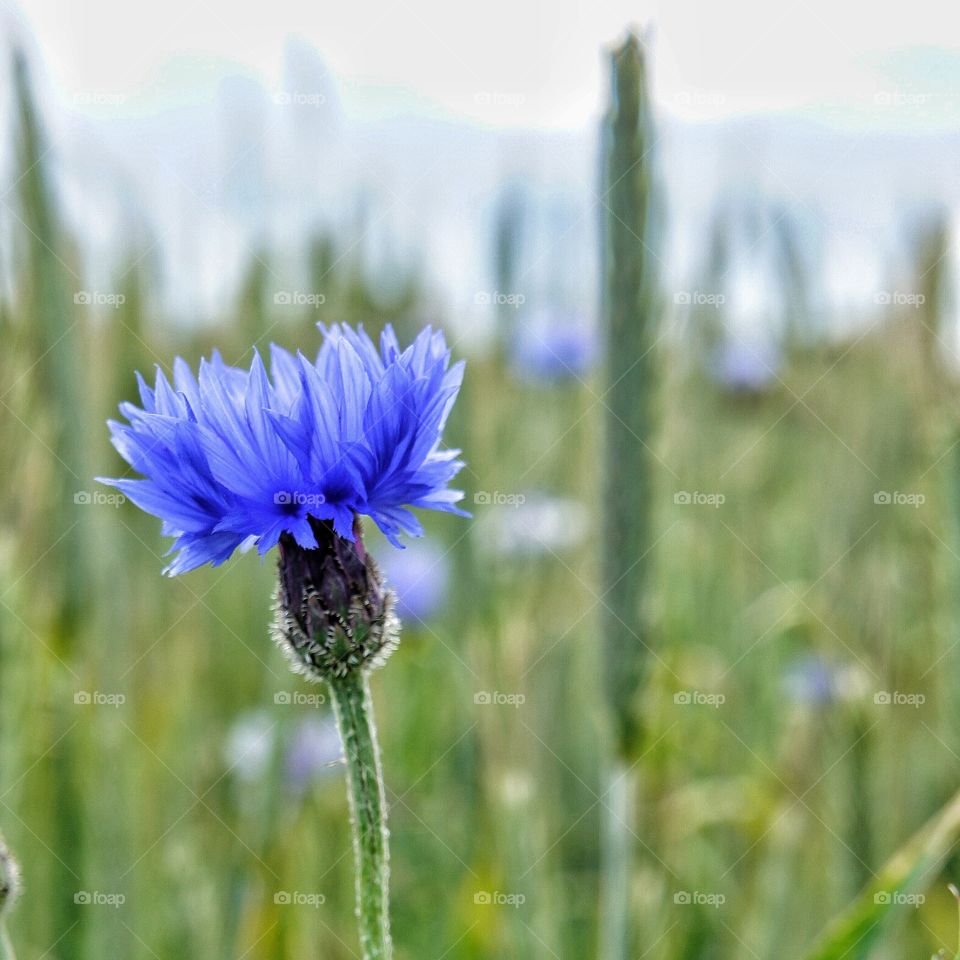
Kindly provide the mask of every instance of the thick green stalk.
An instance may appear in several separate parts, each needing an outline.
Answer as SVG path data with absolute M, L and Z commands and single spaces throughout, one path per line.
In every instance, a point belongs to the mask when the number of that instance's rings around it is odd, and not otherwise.
M 607 382 L 604 474 L 603 619 L 604 691 L 615 738 L 616 753 L 605 793 L 604 836 L 602 855 L 600 955 L 603 960 L 623 960 L 633 954 L 630 921 L 630 892 L 636 816 L 636 763 L 643 744 L 638 700 L 648 668 L 647 639 L 641 611 L 649 564 L 652 469 L 649 451 L 652 413 L 652 354 L 655 301 L 650 235 L 652 138 L 649 120 L 643 48 L 633 33 L 612 54 L 612 100 L 604 130 L 601 206 L 602 216 L 602 308 L 605 321 Z
M 69 264 L 69 240 L 59 217 L 49 166 L 50 148 L 34 101 L 25 57 L 19 52 L 14 59 L 13 86 L 17 117 L 16 140 L 18 157 L 17 216 L 23 228 L 16 233 L 17 252 L 24 257 L 20 276 L 27 341 L 23 362 L 35 387 L 25 407 L 15 415 L 22 422 L 48 422 L 50 431 L 37 441 L 51 454 L 50 482 L 36 499 L 41 508 L 27 510 L 22 536 L 27 544 L 39 537 L 46 538 L 44 590 L 49 597 L 55 622 L 48 647 L 60 662 L 69 660 L 89 615 L 92 597 L 97 596 L 89 553 L 90 508 L 77 506 L 74 495 L 89 488 L 87 411 L 80 385 L 83 360 L 83 339 L 75 297 L 83 293 L 78 275 Z M 67 735 L 77 720 L 68 678 L 63 673 L 53 692 L 50 737 L 54 746 L 47 757 L 51 778 L 51 844 L 57 852 L 55 891 L 51 894 L 50 929 L 58 940 L 57 954 L 65 960 L 79 958 L 91 915 L 73 901 L 87 829 L 76 773 L 76 738 Z
M 637 700 L 648 662 L 640 604 L 647 578 L 652 484 L 650 453 L 652 389 L 652 352 L 655 305 L 648 224 L 650 217 L 650 142 L 643 54 L 638 38 L 632 35 L 613 53 L 612 104 L 605 131 L 606 146 L 602 206 L 604 212 L 603 303 L 606 325 L 607 416 L 604 491 L 604 626 L 606 695 L 616 729 L 618 751 L 625 760 L 636 756 L 640 740 Z
M 363 960 L 388 960 L 393 955 L 389 929 L 388 898 L 389 863 L 386 807 L 379 752 L 366 672 L 355 668 L 341 678 L 331 679 L 330 686 L 348 768 L 348 786 L 355 853 L 357 908 Z
M 38 389 L 30 401 L 39 408 L 20 414 L 29 423 L 40 417 L 51 418 L 51 434 L 43 438 L 45 447 L 56 459 L 51 473 L 53 486 L 40 501 L 50 506 L 38 521 L 47 529 L 57 531 L 48 566 L 56 568 L 57 583 L 47 583 L 49 594 L 56 600 L 59 625 L 56 652 L 63 657 L 73 648 L 91 596 L 91 567 L 84 549 L 89 520 L 87 508 L 78 510 L 73 495 L 89 484 L 87 423 L 80 385 L 83 348 L 76 296 L 85 294 L 79 278 L 69 264 L 69 241 L 59 217 L 49 171 L 50 149 L 36 108 L 23 55 L 17 54 L 14 65 L 14 91 L 17 113 L 16 141 L 18 150 L 17 215 L 23 227 L 16 240 L 23 244 L 24 268 L 20 281 L 27 295 L 24 304 L 30 326 L 28 351 L 23 361 Z

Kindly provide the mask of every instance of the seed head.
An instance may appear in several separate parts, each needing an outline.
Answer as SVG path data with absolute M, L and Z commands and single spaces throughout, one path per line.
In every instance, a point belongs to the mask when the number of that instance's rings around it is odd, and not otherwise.
M 364 548 L 359 519 L 355 522 L 356 541 L 352 542 L 336 534 L 331 523 L 310 519 L 319 547 L 304 550 L 289 533 L 282 535 L 279 544 L 279 575 L 275 600 L 274 639 L 288 657 L 295 671 L 314 681 L 343 677 L 352 670 L 373 668 L 382 665 L 399 642 L 399 621 L 395 612 L 395 595 L 385 587 L 376 563 Z

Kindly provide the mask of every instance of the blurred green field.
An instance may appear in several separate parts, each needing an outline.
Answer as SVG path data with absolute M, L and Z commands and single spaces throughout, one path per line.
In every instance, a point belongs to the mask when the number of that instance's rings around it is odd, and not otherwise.
M 249 555 L 173 580 L 164 579 L 159 523 L 93 485 L 93 475 L 123 475 L 103 421 L 136 390 L 132 371 L 221 348 L 227 361 L 243 364 L 272 340 L 311 353 L 319 344 L 315 320 L 363 322 L 372 333 L 389 319 L 408 337 L 424 314 L 414 279 L 391 297 L 325 237 L 303 255 L 329 297 L 319 310 L 276 309 L 271 266 L 254 261 L 229 325 L 166 325 L 152 308 L 148 249 L 133 249 L 113 288 L 126 298 L 116 307 L 74 302 L 86 286 L 74 244 L 58 224 L 43 143 L 23 87 L 19 167 L 8 198 L 17 214 L 11 283 L 0 314 L 0 441 L 7 483 L 0 507 L 0 828 L 22 862 L 27 889 L 9 925 L 19 956 L 29 958 L 355 958 L 352 863 L 342 769 L 321 763 L 306 785 L 291 782 L 286 749 L 304 718 L 327 714 L 327 706 L 287 702 L 318 691 L 292 676 L 268 636 L 274 564 Z M 651 959 L 804 957 L 824 929 L 903 843 L 954 795 L 960 758 L 958 465 L 953 383 L 929 346 L 939 321 L 932 306 L 889 312 L 845 339 L 794 344 L 770 387 L 743 397 L 721 389 L 696 361 L 701 322 L 664 304 L 656 356 L 655 531 L 649 611 L 653 668 L 643 707 L 648 725 L 630 906 L 640 933 L 634 955 Z M 605 391 L 597 375 L 550 384 L 523 382 L 500 352 L 468 355 L 466 386 L 447 435 L 469 461 L 462 478 L 475 519 L 424 518 L 452 571 L 447 602 L 428 622 L 406 621 L 400 649 L 373 682 L 391 812 L 394 932 L 399 960 L 595 957 L 599 900 L 598 848 L 610 735 L 600 693 L 599 479 L 597 469 Z M 956 907 L 945 886 L 958 866 L 952 856 L 924 882 L 923 902 L 900 910 L 871 957 L 925 957 L 956 942 Z M 527 529 L 524 550 L 496 548 L 526 506 L 492 502 L 540 492 L 584 504 L 587 530 L 571 544 Z M 254 718 L 259 740 L 237 734 L 237 724 Z

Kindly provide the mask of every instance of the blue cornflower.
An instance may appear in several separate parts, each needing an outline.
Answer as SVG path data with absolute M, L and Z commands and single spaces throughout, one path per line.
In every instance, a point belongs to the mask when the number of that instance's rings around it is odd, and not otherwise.
M 735 337 L 725 341 L 715 352 L 711 360 L 709 371 L 715 382 L 729 392 L 736 395 L 758 395 L 769 389 L 778 377 L 781 361 L 780 351 L 775 343 L 768 339 L 741 337 Z
M 557 312 L 540 312 L 532 316 L 520 327 L 514 344 L 513 361 L 514 368 L 521 378 L 546 383 L 577 379 L 587 376 L 599 357 L 599 342 L 596 332 L 582 316 Z
M 304 550 L 316 550 L 322 526 L 353 543 L 357 515 L 369 515 L 396 547 L 401 532 L 420 537 L 423 531 L 410 506 L 467 515 L 456 506 L 463 494 L 447 486 L 462 466 L 457 450 L 440 450 L 440 436 L 463 379 L 463 362 L 452 365 L 442 332 L 425 328 L 405 351 L 388 325 L 377 349 L 366 332 L 345 325 L 322 328 L 325 338 L 315 362 L 271 345 L 271 376 L 256 352 L 249 371 L 226 365 L 218 353 L 201 362 L 198 377 L 180 357 L 174 363 L 172 385 L 159 369 L 153 389 L 140 377 L 141 408 L 127 402 L 119 408 L 129 423 L 109 422 L 114 446 L 143 479 L 103 479 L 147 512 L 160 518 L 177 554 L 166 571 L 173 576 L 206 563 L 218 566 L 240 546 L 255 545 L 262 555 L 286 537 Z

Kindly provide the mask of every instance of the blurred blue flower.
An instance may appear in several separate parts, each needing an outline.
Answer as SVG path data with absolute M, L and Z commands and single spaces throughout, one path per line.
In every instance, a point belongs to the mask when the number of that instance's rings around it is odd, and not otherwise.
M 569 314 L 543 312 L 534 315 L 519 328 L 513 358 L 514 368 L 520 376 L 538 381 L 551 382 L 579 378 L 588 373 L 598 358 L 599 346 L 596 331 L 581 317 Z
M 119 408 L 130 423 L 110 422 L 113 443 L 126 461 L 146 479 L 100 479 L 118 488 L 145 511 L 162 519 L 164 535 L 176 538 L 170 552 L 179 551 L 165 572 L 173 576 L 206 563 L 221 564 L 241 545 L 256 545 L 261 555 L 276 545 L 282 533 L 290 533 L 304 550 L 318 547 L 309 519 L 329 521 L 340 536 L 354 540 L 354 516 L 368 514 L 396 547 L 400 531 L 419 537 L 423 529 L 407 507 L 429 508 L 466 515 L 456 505 L 463 493 L 446 487 L 462 466 L 455 450 L 439 450 L 441 433 L 462 382 L 463 362 L 452 365 L 442 332 L 426 327 L 404 352 L 389 325 L 381 336 L 379 351 L 365 332 L 346 325 L 322 328 L 325 338 L 315 363 L 271 345 L 271 378 L 256 352 L 249 371 L 226 365 L 218 353 L 200 363 L 198 378 L 181 358 L 175 359 L 172 387 L 159 369 L 152 389 L 139 377 L 142 408 L 126 402 Z
M 322 716 L 309 716 L 302 719 L 294 730 L 287 746 L 285 758 L 285 774 L 287 783 L 295 792 L 300 792 L 316 781 L 335 772 L 343 757 L 340 735 L 333 715 L 327 714 Z
M 808 706 L 821 707 L 844 701 L 852 701 L 862 697 L 869 686 L 869 680 L 859 666 L 836 663 L 818 654 L 806 654 L 794 659 L 787 667 L 782 676 L 782 687 L 784 692 L 794 703 Z
M 295 792 L 300 792 L 317 780 L 335 771 L 343 756 L 340 737 L 334 717 L 330 713 L 304 715 L 288 730 L 264 710 L 246 712 L 230 728 L 223 747 L 223 757 L 228 770 L 243 783 L 254 783 L 267 777 L 276 759 L 281 760 L 284 782 Z
M 710 372 L 714 380 L 721 386 L 732 393 L 741 394 L 760 393 L 767 389 L 778 376 L 780 367 L 780 354 L 778 349 L 770 343 L 759 339 L 738 338 L 725 341 L 715 353 L 710 366 Z
M 797 703 L 815 705 L 827 705 L 834 700 L 836 693 L 836 670 L 829 662 L 816 655 L 808 655 L 791 662 L 783 676 L 783 689 L 790 699 Z
M 446 552 L 428 539 L 410 545 L 403 555 L 392 553 L 384 556 L 380 564 L 388 584 L 396 594 L 398 601 L 398 612 L 402 618 L 410 618 L 420 621 L 428 620 L 439 608 L 445 596 L 450 576 L 450 562 Z

